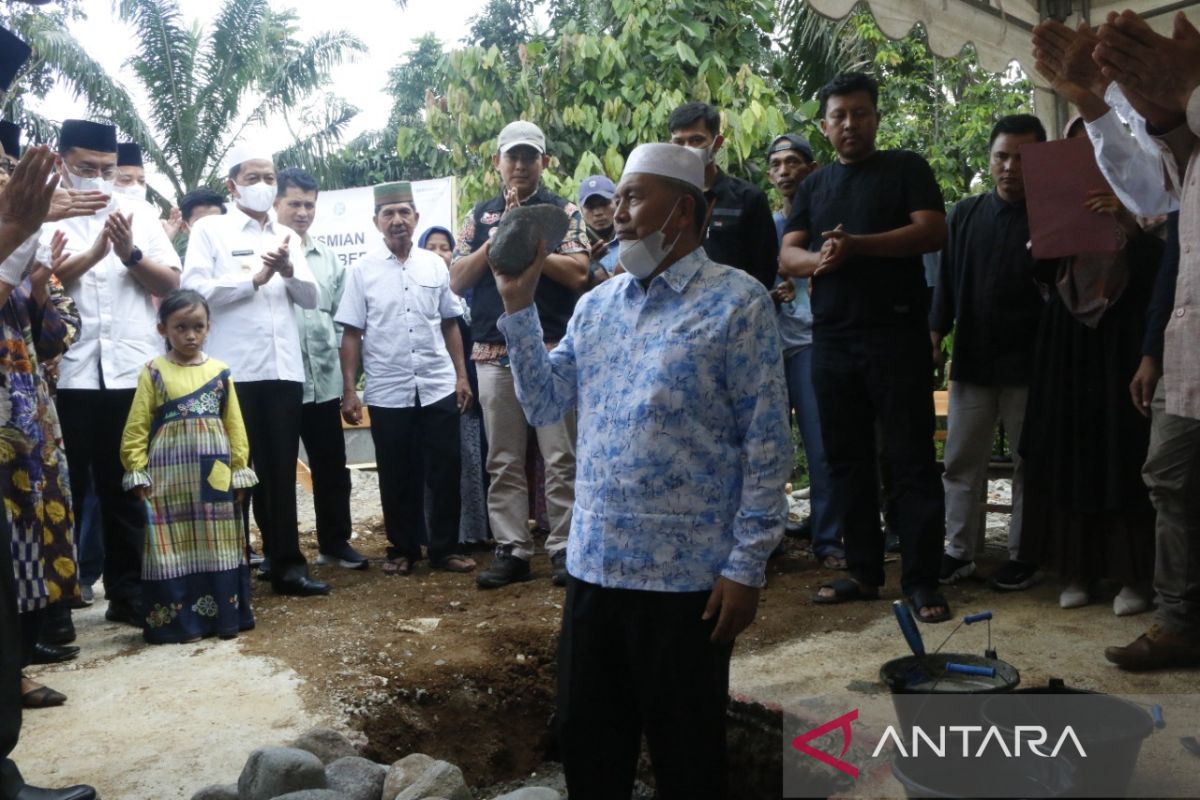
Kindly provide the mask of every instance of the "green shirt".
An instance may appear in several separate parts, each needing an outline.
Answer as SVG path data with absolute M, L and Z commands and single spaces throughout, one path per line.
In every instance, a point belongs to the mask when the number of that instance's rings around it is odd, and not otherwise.
M 303 403 L 325 402 L 342 397 L 342 383 L 339 353 L 341 326 L 334 324 L 334 317 L 345 287 L 346 271 L 334 253 L 321 242 L 306 236 L 304 241 L 307 263 L 317 281 L 320 291 L 317 309 L 310 310 L 296 308 L 295 312 L 301 347 L 301 354 L 305 371 Z

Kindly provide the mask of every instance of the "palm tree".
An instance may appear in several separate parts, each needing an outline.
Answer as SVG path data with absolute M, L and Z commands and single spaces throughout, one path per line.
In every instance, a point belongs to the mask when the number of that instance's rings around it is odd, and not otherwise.
M 295 142 L 287 151 L 310 164 L 333 145 L 357 110 L 330 94 L 318 98 L 318 112 L 306 103 L 328 83 L 330 69 L 366 49 L 361 40 L 346 31 L 325 32 L 305 41 L 297 39 L 295 11 L 273 12 L 266 0 L 225 0 L 208 28 L 185 25 L 177 0 L 119 0 L 119 14 L 133 25 L 139 45 L 127 62 L 148 100 L 140 107 L 121 83 L 106 73 L 74 38 L 50 21 L 34 22 L 26 32 L 38 55 L 59 72 L 76 96 L 85 99 L 92 115 L 109 119 L 125 135 L 142 146 L 144 156 L 170 181 L 177 195 L 201 185 L 219 186 L 224 158 L 247 128 L 281 116 Z
M 850 23 L 854 15 L 835 21 L 821 15 L 804 0 L 780 0 L 778 32 L 789 68 L 786 82 L 794 93 L 806 99 L 815 97 L 819 89 L 839 73 L 869 68 L 872 53 L 868 44 L 858 37 L 854 28 Z

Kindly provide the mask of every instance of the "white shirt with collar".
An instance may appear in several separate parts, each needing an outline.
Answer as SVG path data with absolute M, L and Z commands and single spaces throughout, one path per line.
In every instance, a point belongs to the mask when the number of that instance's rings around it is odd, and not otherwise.
M 1146 132 L 1145 121 L 1124 96 L 1117 83 L 1113 82 L 1106 91 L 1105 100 L 1111 110 L 1093 122 L 1085 122 L 1087 133 L 1092 142 L 1099 168 L 1123 204 L 1135 214 L 1151 217 L 1177 210 L 1179 203 L 1164 189 L 1159 144 Z
M 450 290 L 448 269 L 440 256 L 414 245 L 406 260 L 401 261 L 381 242 L 349 272 L 344 293 L 335 317 L 336 322 L 364 331 L 363 366 L 366 377 L 364 400 L 367 405 L 388 408 L 413 408 L 418 397 L 423 406 L 430 405 L 455 392 L 456 373 L 442 334 L 441 322 L 463 315 L 463 304 Z
M 110 247 L 109 253 L 77 280 L 65 284 L 64 289 L 74 302 L 81 317 L 79 338 L 64 354 L 60 363 L 58 387 L 62 389 L 135 389 L 141 371 L 147 361 L 163 352 L 164 343 L 156 328 L 157 314 L 152 293 L 139 282 L 132 272 Z M 158 210 L 145 201 L 115 193 L 109 206 L 94 215 L 69 219 L 43 225 L 40 242 L 48 247 L 54 231 L 62 231 L 67 237 L 66 252 L 72 255 L 88 250 L 101 233 L 109 215 L 115 210 L 127 216 L 132 214 L 131 226 L 134 245 L 142 251 L 144 258 L 179 271 L 181 267 L 179 257 L 160 225 Z
M 184 263 L 182 286 L 200 292 L 209 302 L 212 315 L 211 331 L 204 350 L 230 366 L 232 376 L 240 382 L 268 380 L 305 381 L 305 376 L 294 308 L 316 309 L 320 290 L 307 264 L 301 240 L 295 232 L 271 219 L 263 226 L 231 203 L 226 214 L 205 216 L 193 224 Z M 276 275 L 256 291 L 252 280 L 263 267 L 262 256 L 278 249 L 286 238 L 290 241 L 289 253 L 294 272 L 291 279 Z

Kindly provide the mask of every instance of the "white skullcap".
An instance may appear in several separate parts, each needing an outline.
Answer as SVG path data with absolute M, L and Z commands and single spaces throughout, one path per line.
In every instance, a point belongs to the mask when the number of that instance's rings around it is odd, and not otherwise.
M 273 155 L 271 148 L 260 143 L 243 141 L 234 146 L 229 152 L 226 161 L 226 173 L 239 165 L 252 160 L 261 160 L 272 161 Z
M 633 150 L 626 162 L 622 177 L 634 173 L 653 174 L 687 183 L 703 192 L 705 166 L 699 155 L 682 146 L 668 143 L 641 144 Z

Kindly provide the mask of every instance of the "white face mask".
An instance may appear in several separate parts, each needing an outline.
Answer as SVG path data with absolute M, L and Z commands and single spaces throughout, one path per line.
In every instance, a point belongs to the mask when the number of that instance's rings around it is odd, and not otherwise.
M 258 213 L 265 213 L 273 206 L 277 193 L 276 185 L 260 182 L 249 186 L 237 186 L 238 195 L 237 201 L 239 205 L 248 210 Z
M 91 178 L 83 178 L 76 175 L 68 170 L 68 174 L 73 188 L 83 191 L 96 191 L 110 196 L 113 194 L 114 186 L 112 180 L 107 180 L 99 176 Z
M 710 143 L 707 147 L 698 147 L 686 146 L 686 149 L 694 153 L 699 156 L 702 162 L 706 167 L 713 162 L 715 141 Z
M 126 186 L 114 186 L 113 191 L 131 198 L 145 201 L 147 198 L 147 188 L 134 184 Z
M 669 245 L 664 245 L 665 236 L 662 227 L 640 240 L 619 240 L 619 262 L 626 272 L 643 281 L 654 273 L 678 242 L 681 234 Z M 666 226 L 678 205 L 679 200 L 677 199 L 662 226 Z

